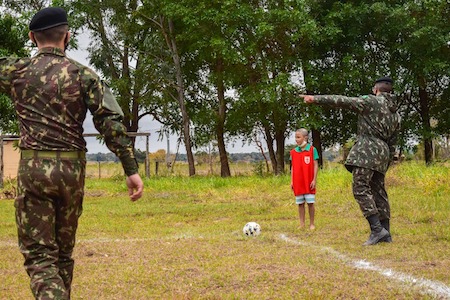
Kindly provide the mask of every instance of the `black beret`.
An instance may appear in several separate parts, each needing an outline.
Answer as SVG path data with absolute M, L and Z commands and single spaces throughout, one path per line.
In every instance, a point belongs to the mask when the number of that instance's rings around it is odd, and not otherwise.
M 33 17 L 29 25 L 29 30 L 35 32 L 44 30 L 61 25 L 68 25 L 67 16 L 65 10 L 59 7 L 49 7 L 41 10 L 36 13 Z
M 376 83 L 384 82 L 386 83 L 393 84 L 393 80 L 389 77 L 380 77 L 382 78 L 378 78 L 375 82 Z

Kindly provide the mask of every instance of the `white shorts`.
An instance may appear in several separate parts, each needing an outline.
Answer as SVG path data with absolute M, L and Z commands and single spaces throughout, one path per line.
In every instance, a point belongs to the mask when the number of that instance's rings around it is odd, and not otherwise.
M 313 203 L 315 203 L 315 194 L 302 194 L 304 195 L 295 196 L 296 202 L 296 204 L 301 204 L 305 203 L 305 201 L 310 204 Z

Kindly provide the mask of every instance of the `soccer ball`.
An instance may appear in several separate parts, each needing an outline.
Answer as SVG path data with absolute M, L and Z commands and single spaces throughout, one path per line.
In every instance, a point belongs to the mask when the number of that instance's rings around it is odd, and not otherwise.
M 243 233 L 247 236 L 258 236 L 261 232 L 261 228 L 259 224 L 255 222 L 248 222 L 243 228 Z

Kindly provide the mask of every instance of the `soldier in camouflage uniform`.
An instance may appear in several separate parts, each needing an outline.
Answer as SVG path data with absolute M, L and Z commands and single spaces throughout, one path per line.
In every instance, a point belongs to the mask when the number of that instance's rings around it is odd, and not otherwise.
M 358 113 L 358 131 L 357 141 L 350 151 L 345 163 L 346 168 L 353 174 L 353 194 L 360 207 L 364 217 L 368 220 L 371 230 L 370 238 L 363 245 L 373 245 L 379 242 L 391 242 L 390 229 L 390 208 L 385 186 L 385 175 L 394 155 L 397 133 L 400 127 L 400 119 L 392 90 L 392 79 L 388 77 L 377 79 L 373 88 L 373 95 L 367 95 L 360 97 L 348 97 L 337 95 L 301 95 L 306 103 L 314 103 L 352 110 Z
M 130 197 L 133 202 L 142 196 L 143 183 L 139 175 L 132 142 L 126 133 L 126 129 L 121 122 L 123 113 L 109 89 L 92 70 L 65 56 L 65 50 L 70 36 L 66 14 L 63 9 L 52 7 L 37 12 L 31 20 L 29 38 L 37 45 L 39 52 L 31 58 L 0 58 L 0 92 L 10 95 L 16 110 L 20 126 L 20 141 L 21 157 L 18 175 L 18 194 L 15 202 L 19 247 L 25 259 L 24 266 L 31 280 L 31 289 L 36 299 L 70 299 L 71 286 L 74 264 L 72 257 L 78 220 L 82 212 L 82 205 L 84 190 L 86 142 L 83 137 L 83 124 L 88 109 L 92 113 L 95 126 L 104 137 L 107 147 L 118 156 L 123 166 Z

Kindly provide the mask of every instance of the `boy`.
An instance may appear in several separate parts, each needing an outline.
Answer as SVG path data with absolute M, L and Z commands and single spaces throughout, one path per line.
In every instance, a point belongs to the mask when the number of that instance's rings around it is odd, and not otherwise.
M 290 151 L 291 167 L 291 187 L 294 193 L 298 207 L 300 226 L 305 228 L 305 201 L 308 205 L 310 221 L 310 230 L 315 230 L 314 219 L 315 209 L 314 205 L 315 201 L 316 186 L 316 182 L 318 170 L 318 162 L 319 156 L 317 150 L 312 145 L 307 143 L 308 139 L 308 131 L 302 127 L 295 132 L 295 139 L 298 146 Z

